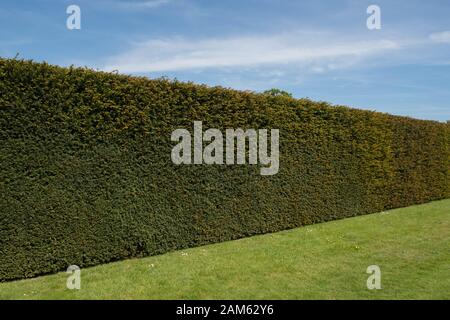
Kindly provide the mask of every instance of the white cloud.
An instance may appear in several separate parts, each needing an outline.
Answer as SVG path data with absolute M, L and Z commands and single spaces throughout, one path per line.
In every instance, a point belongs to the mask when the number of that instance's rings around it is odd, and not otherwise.
M 246 67 L 255 67 L 267 65 L 293 65 L 307 67 L 313 72 L 322 72 L 327 70 L 350 66 L 355 62 L 371 56 L 384 53 L 401 47 L 396 41 L 382 39 L 369 41 L 365 40 L 354 40 L 338 41 L 333 35 L 316 32 L 309 33 L 303 32 L 288 35 L 284 34 L 264 37 L 260 36 L 244 36 L 231 38 L 194 40 L 183 38 L 155 39 L 133 44 L 129 50 L 116 56 L 108 58 L 103 69 L 131 73 L 155 72 L 215 68 Z
M 430 35 L 430 39 L 435 42 L 442 43 L 450 43 L 450 31 L 444 31 L 440 32 L 433 33 Z

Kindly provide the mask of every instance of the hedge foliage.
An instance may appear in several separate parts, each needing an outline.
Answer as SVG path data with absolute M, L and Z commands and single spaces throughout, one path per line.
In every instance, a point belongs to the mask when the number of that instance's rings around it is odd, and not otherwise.
M 171 250 L 228 240 L 430 201 L 449 197 L 449 124 L 425 121 L 281 96 L 273 96 L 160 79 L 156 80 L 99 72 L 81 68 L 65 68 L 27 61 L 0 59 L 0 280 L 4 281 L 64 270 L 72 263 L 83 267 L 130 257 L 159 254 Z M 203 121 L 203 128 L 276 128 L 280 130 L 280 171 L 274 176 L 261 176 L 256 165 L 173 165 L 170 158 L 171 150 L 175 143 L 170 141 L 171 132 L 179 127 L 192 130 L 193 120 Z

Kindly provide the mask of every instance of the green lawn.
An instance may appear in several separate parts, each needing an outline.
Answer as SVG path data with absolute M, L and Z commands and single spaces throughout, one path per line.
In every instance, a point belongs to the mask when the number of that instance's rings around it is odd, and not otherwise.
M 314 298 L 323 299 L 450 299 L 450 199 L 422 205 L 293 229 L 286 231 L 174 252 L 146 258 L 128 260 L 89 268 L 81 270 L 81 290 L 70 290 L 66 288 L 67 273 L 63 273 L 7 283 L 0 283 L 0 299 L 310 299 Z M 366 286 L 367 275 L 366 270 L 369 265 L 378 265 L 381 269 L 381 290 L 368 290 Z

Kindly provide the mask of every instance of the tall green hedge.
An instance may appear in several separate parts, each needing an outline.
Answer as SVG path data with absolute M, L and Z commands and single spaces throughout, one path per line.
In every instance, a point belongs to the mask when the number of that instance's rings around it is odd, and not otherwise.
M 83 267 L 130 257 L 158 254 L 171 250 L 228 240 L 429 201 L 449 197 L 449 124 L 424 121 L 298 99 L 251 93 L 162 79 L 153 80 L 75 68 L 64 68 L 26 61 L 0 59 L 0 280 L 23 278 L 62 270 L 73 264 Z M 256 165 L 173 165 L 170 156 L 175 143 L 169 140 L 173 129 L 192 128 L 194 120 L 203 121 L 203 128 L 275 128 L 280 130 L 280 171 L 274 176 L 261 176 Z

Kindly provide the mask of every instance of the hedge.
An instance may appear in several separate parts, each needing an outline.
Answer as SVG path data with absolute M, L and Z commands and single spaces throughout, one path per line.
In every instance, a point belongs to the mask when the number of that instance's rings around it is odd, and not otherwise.
M 27 61 L 0 59 L 0 280 L 4 281 L 60 271 L 72 264 L 84 267 L 126 258 L 159 254 L 172 250 L 229 240 L 430 201 L 449 197 L 449 157 L 450 129 L 448 124 L 431 121 L 425 121 L 299 99 L 246 92 L 163 79 L 153 80 L 71 67 L 65 68 Z M 203 121 L 203 128 L 263 128 L 280 130 L 280 170 L 275 176 L 260 176 L 258 165 L 174 165 L 170 157 L 174 142 L 170 141 L 171 132 L 179 127 L 191 129 L 194 120 Z

